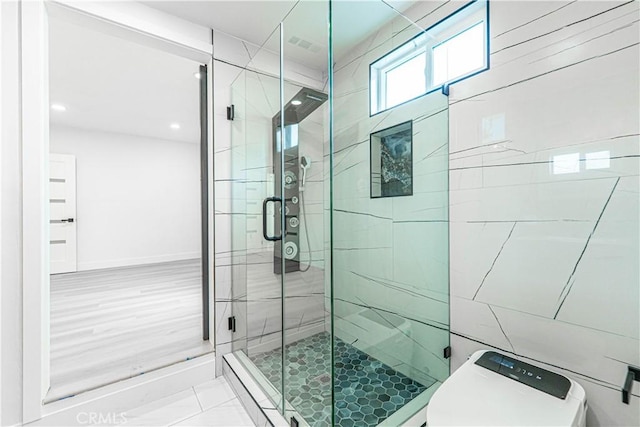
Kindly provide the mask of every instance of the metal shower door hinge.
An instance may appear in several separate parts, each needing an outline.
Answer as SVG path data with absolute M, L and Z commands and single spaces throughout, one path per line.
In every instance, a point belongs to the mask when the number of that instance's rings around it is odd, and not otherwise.
M 444 348 L 443 352 L 443 356 L 446 360 L 447 359 L 451 357 L 451 350 L 452 352 L 451 346 L 448 346 Z
M 622 390 L 622 400 L 624 404 L 629 404 L 632 389 L 634 381 L 640 381 L 640 368 L 633 366 L 628 366 L 627 376 L 626 376 L 624 384 Z
M 226 110 L 227 112 L 227 120 L 234 120 L 235 111 L 234 110 L 234 106 L 233 104 L 229 106 L 228 106 Z
M 232 317 L 228 317 L 228 330 L 231 330 L 232 332 L 236 332 L 236 320 L 235 316 L 230 316 Z

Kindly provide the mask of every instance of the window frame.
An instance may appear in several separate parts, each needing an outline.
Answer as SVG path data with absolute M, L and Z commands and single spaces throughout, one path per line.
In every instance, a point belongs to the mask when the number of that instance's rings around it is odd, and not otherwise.
M 399 46 L 388 52 L 369 64 L 369 116 L 372 117 L 422 97 L 438 90 L 445 92 L 446 88 L 453 84 L 490 69 L 490 0 L 473 0 L 414 36 Z M 434 58 L 433 49 L 449 41 L 459 35 L 480 24 L 484 25 L 484 66 L 435 86 L 433 82 Z M 386 106 L 386 73 L 413 59 L 420 54 L 425 55 L 425 92 L 412 98 L 392 106 Z M 455 16 L 465 12 L 469 13 L 461 19 L 447 24 Z M 477 6 L 479 10 L 468 9 L 473 6 Z

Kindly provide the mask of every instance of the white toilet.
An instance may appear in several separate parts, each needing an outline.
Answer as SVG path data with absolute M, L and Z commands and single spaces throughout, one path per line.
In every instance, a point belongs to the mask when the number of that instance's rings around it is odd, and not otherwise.
M 517 360 L 508 356 L 492 351 L 483 350 L 476 352 L 456 371 L 447 379 L 433 395 L 427 407 L 427 427 L 454 426 L 562 426 L 585 427 L 587 406 L 585 390 L 579 384 L 563 376 Z

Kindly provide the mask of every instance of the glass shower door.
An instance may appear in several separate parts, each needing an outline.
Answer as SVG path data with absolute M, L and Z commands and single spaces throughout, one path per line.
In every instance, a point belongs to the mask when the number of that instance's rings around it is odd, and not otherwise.
M 259 51 L 254 53 L 245 70 L 241 71 L 232 86 L 233 119 L 231 123 L 232 133 L 231 173 L 232 199 L 232 312 L 235 320 L 232 349 L 238 358 L 257 381 L 279 410 L 283 408 L 282 341 L 282 290 L 284 278 L 280 271 L 283 247 L 280 243 L 282 236 L 282 182 L 283 170 L 276 148 L 281 136 L 274 123 L 281 110 L 281 79 L 278 65 L 280 34 L 276 29 Z M 265 64 L 276 64 L 270 68 L 271 73 L 263 71 Z
M 299 2 L 251 60 L 232 85 L 232 102 L 234 106 L 234 118 L 232 122 L 232 212 L 233 314 L 236 320 L 232 348 L 237 357 L 251 373 L 287 420 L 293 417 L 302 425 L 331 425 L 331 368 L 330 323 L 326 291 L 330 277 L 325 272 L 328 255 L 326 217 L 328 136 L 326 122 L 328 115 L 328 95 L 323 81 L 327 68 L 327 22 L 328 2 Z M 288 49 L 301 49 L 309 37 L 296 41 L 296 35 L 310 18 L 326 17 L 321 32 L 312 37 L 317 62 L 311 67 L 283 54 L 282 44 Z
M 315 369 L 305 371 L 309 354 L 298 351 L 307 347 L 309 337 L 318 336 L 322 339 L 324 371 L 313 376 L 322 382 L 326 420 L 330 411 L 330 348 L 327 332 L 329 320 L 325 311 L 324 236 L 324 161 L 325 149 L 324 124 L 327 97 L 319 83 L 307 86 L 298 77 L 284 82 L 285 73 L 280 73 L 280 44 L 282 26 L 277 28 L 232 84 L 232 103 L 234 107 L 234 117 L 232 123 L 232 180 L 232 311 L 235 319 L 232 350 L 287 419 L 294 415 L 305 426 L 305 417 L 297 413 L 297 404 L 306 408 L 307 402 L 317 403 L 304 394 L 311 379 L 297 375 L 315 374 Z M 304 383 L 296 385 L 297 378 L 305 378 Z

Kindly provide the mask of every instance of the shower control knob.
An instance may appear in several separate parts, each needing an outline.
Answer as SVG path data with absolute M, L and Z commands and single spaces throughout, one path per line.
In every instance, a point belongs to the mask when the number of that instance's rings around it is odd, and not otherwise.
M 297 217 L 293 217 L 289 219 L 289 225 L 293 228 L 294 228 L 298 227 L 299 223 L 299 219 Z
M 297 196 L 293 196 L 291 199 L 291 200 L 293 204 L 297 204 L 299 200 Z
M 285 178 L 285 183 L 287 184 L 291 184 L 293 182 L 293 178 L 290 176 L 288 174 Z

